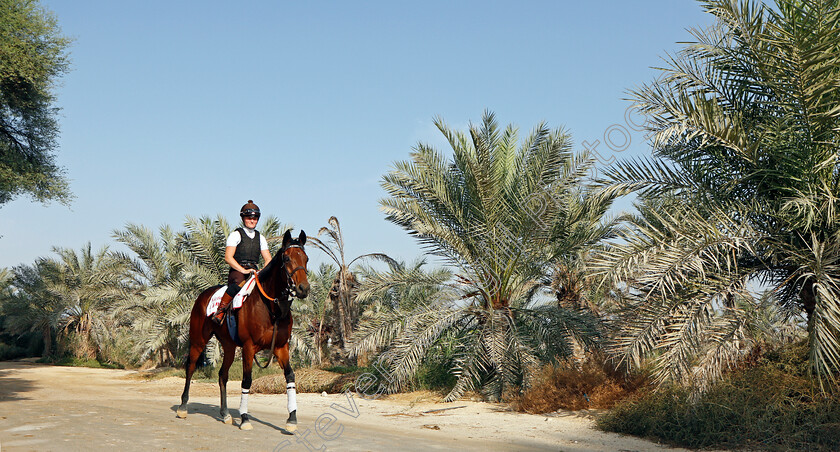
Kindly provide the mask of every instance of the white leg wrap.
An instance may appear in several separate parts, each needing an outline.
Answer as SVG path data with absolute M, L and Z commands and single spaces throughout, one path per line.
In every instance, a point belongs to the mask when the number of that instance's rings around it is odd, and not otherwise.
M 248 401 L 249 391 L 248 389 L 243 389 L 241 395 L 240 403 L 239 408 L 240 415 L 242 414 L 246 414 L 247 412 L 247 405 Z
M 287 383 L 286 394 L 287 392 L 288 410 L 289 413 L 296 411 L 297 407 L 296 402 L 296 388 L 295 383 Z

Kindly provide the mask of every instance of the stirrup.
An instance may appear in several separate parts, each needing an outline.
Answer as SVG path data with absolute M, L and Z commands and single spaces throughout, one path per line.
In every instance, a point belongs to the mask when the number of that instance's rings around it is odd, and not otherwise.
M 224 311 L 221 311 L 221 312 L 214 314 L 211 318 L 214 323 L 218 325 L 222 325 L 224 320 L 224 315 L 225 317 Z

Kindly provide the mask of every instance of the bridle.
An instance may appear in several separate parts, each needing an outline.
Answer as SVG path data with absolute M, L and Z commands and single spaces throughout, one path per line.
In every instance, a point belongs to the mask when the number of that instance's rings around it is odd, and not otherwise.
M 293 275 L 300 270 L 306 271 L 305 266 L 299 266 L 290 271 L 287 268 L 285 264 L 289 258 L 285 253 L 286 250 L 293 248 L 298 248 L 303 250 L 303 247 L 299 245 L 290 245 L 287 247 L 282 249 L 280 252 L 283 261 L 281 264 L 284 271 L 285 287 L 281 292 L 279 297 L 270 297 L 263 288 L 259 280 L 259 272 L 257 272 L 255 279 L 258 288 L 262 296 L 268 301 L 273 301 L 274 303 L 279 305 L 280 301 L 283 300 L 287 301 L 292 298 L 297 296 L 297 291 L 293 279 Z
M 290 272 L 285 265 L 283 265 L 286 280 L 286 284 L 285 295 L 287 298 L 296 297 L 298 296 L 296 287 L 293 280 L 293 275 L 300 270 L 306 271 L 305 266 L 299 266 L 295 268 Z M 300 245 L 291 245 L 282 250 L 283 258 L 284 264 L 287 259 L 290 259 L 285 253 L 286 250 L 293 248 L 298 248 L 302 250 L 305 249 Z

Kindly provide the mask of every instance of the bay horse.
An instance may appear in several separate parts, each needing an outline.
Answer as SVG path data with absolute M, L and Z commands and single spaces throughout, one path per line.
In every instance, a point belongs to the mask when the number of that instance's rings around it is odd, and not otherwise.
M 302 299 L 306 297 L 310 289 L 306 268 L 309 259 L 304 250 L 307 235 L 302 231 L 297 239 L 292 239 L 291 231 L 287 230 L 283 238 L 281 249 L 257 275 L 257 286 L 243 302 L 242 307 L 227 314 L 236 316 L 238 325 L 238 338 L 242 348 L 243 377 L 240 405 L 240 429 L 248 430 L 252 429 L 247 412 L 247 402 L 252 380 L 252 366 L 257 352 L 273 347 L 272 354 L 283 369 L 287 387 L 287 397 L 289 416 L 286 422 L 286 429 L 293 433 L 297 427 L 295 377 L 290 364 L 289 340 L 292 332 L 293 321 L 290 310 L 293 296 Z M 237 342 L 229 333 L 226 321 L 217 326 L 207 314 L 206 310 L 211 297 L 222 286 L 216 286 L 203 291 L 196 300 L 190 316 L 190 348 L 186 366 L 186 380 L 176 417 L 186 418 L 191 378 L 196 368 L 198 359 L 208 341 L 215 334 L 223 349 L 223 361 L 219 373 L 220 401 L 220 414 L 224 424 L 232 424 L 233 420 L 227 409 L 226 391 L 229 369 L 234 360 Z

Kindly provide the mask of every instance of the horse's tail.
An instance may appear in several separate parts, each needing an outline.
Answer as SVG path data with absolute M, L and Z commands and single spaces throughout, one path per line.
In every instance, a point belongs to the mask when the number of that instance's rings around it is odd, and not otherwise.
M 204 349 L 197 359 L 197 363 L 196 367 L 201 368 L 213 365 L 211 361 L 207 358 L 206 353 L 206 344 Z M 188 351 L 182 363 L 182 368 L 187 369 L 190 363 L 189 361 L 190 357 L 189 351 Z M 215 332 L 211 332 L 211 340 L 213 336 L 217 336 Z
M 222 286 L 218 285 L 204 290 L 196 299 L 194 303 L 193 308 L 190 314 L 190 331 L 189 335 L 191 345 L 194 341 L 194 337 L 197 338 L 202 334 L 203 322 L 210 321 L 205 312 L 211 295 Z M 197 358 L 196 367 L 204 367 L 209 364 L 206 355 L 206 340 L 205 342 L 205 348 Z M 190 364 L 190 351 L 188 350 L 183 362 L 184 369 L 188 369 Z M 216 333 L 212 331 L 207 339 L 208 342 Z

